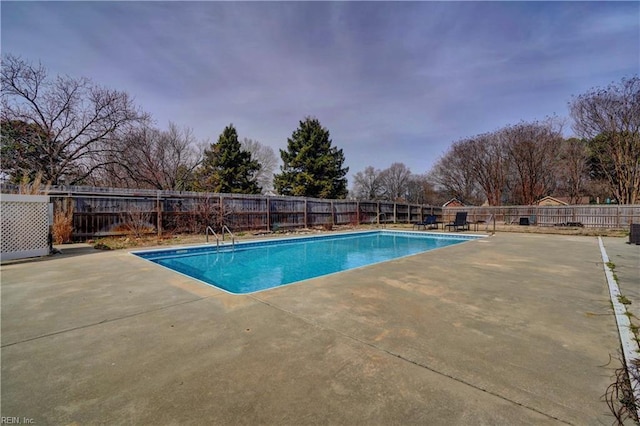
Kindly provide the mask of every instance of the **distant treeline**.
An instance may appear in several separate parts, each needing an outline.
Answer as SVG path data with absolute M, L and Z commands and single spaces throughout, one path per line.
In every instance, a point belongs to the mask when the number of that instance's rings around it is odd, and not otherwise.
M 38 177 L 52 185 L 68 185 L 252 194 L 267 193 L 328 199 L 343 199 L 349 195 L 344 153 L 332 141 L 329 131 L 315 117 L 305 117 L 287 140 L 287 148 L 280 151 L 280 171 L 274 172 L 279 161 L 272 149 L 255 140 L 240 138 L 234 124 L 226 125 L 214 143 L 196 140 L 191 129 L 169 123 L 167 130 L 154 127 L 151 116 L 136 105 L 129 93 L 106 88 L 87 79 L 68 76 L 49 76 L 45 67 L 9 54 L 2 57 L 1 167 L 0 178 L 10 182 L 33 181 Z M 575 138 L 563 139 L 562 124 L 556 119 L 514 125 L 454 142 L 432 169 L 423 174 L 414 174 L 404 164 L 396 162 L 383 171 L 368 167 L 356 173 L 350 198 L 441 205 L 449 199 L 456 198 L 467 204 L 532 204 L 546 195 L 565 196 L 577 201 L 588 195 L 593 201 L 609 199 L 621 204 L 640 203 L 640 77 L 634 76 L 602 88 L 595 88 L 571 99 L 569 106 Z

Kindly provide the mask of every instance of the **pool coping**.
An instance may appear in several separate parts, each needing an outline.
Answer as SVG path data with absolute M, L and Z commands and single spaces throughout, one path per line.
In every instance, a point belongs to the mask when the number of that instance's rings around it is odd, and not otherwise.
M 377 230 L 353 231 L 328 234 L 280 237 L 257 240 L 250 240 L 235 242 L 236 245 L 267 245 L 274 244 L 285 241 L 299 241 L 307 239 L 315 239 L 334 238 L 337 236 L 347 235 L 370 234 L 383 232 L 402 235 L 403 234 L 426 236 L 437 238 L 447 238 L 471 240 L 479 239 L 488 237 L 488 235 L 480 234 L 441 233 L 404 230 L 381 229 Z M 169 252 L 179 250 L 195 250 L 200 249 L 203 251 L 207 251 L 215 247 L 212 242 L 203 244 L 173 246 L 168 247 L 134 250 L 128 253 L 139 256 L 140 254 L 161 252 L 165 251 Z M 233 247 L 233 243 L 226 241 L 222 241 L 218 247 L 227 249 Z
M 384 233 L 388 234 L 407 235 L 445 239 L 464 240 L 469 241 L 480 240 L 488 237 L 488 235 L 466 234 L 436 233 L 404 230 L 400 231 L 384 229 L 375 230 L 357 231 L 308 236 L 298 236 L 259 240 L 242 241 L 237 243 L 226 243 L 220 246 L 215 246 L 211 244 L 190 246 L 179 246 L 155 249 L 130 251 L 129 253 L 137 258 L 196 281 L 207 286 L 234 296 L 251 295 L 279 288 L 303 283 L 321 277 L 327 277 L 348 271 L 352 271 L 425 253 L 425 251 L 401 256 L 344 270 L 337 271 L 292 282 L 248 292 L 242 292 L 238 293 L 230 291 L 216 284 L 210 283 L 186 273 L 169 267 L 142 256 L 143 254 L 164 253 L 178 252 L 182 251 L 209 252 L 223 248 L 227 252 L 234 249 L 234 244 L 259 247 L 273 245 L 284 242 L 290 242 L 311 241 L 321 239 L 331 239 L 336 237 Z M 436 248 L 440 250 L 449 246 Z M 431 251 L 436 249 L 426 250 Z

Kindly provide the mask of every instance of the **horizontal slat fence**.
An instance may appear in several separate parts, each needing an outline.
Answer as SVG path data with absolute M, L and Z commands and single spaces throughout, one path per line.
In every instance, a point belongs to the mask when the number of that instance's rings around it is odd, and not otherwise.
M 263 230 L 268 231 L 342 225 L 407 223 L 419 223 L 428 215 L 436 215 L 439 221 L 447 223 L 452 221 L 457 211 L 467 211 L 469 222 L 492 221 L 495 217 L 496 223 L 518 224 L 521 218 L 527 218 L 532 225 L 543 226 L 554 226 L 571 223 L 579 223 L 586 227 L 628 229 L 631 223 L 640 223 L 640 205 L 599 205 L 553 206 L 445 207 L 377 201 L 331 200 L 297 197 L 207 193 L 84 187 L 51 187 L 48 194 L 52 200 L 70 198 L 74 201 L 73 240 L 81 240 L 99 236 L 128 234 L 127 225 L 133 223 L 144 229 L 157 230 L 160 222 L 160 231 L 204 233 L 206 226 L 212 226 L 217 232 L 224 223 L 234 232 L 249 230 Z M 0 188 L 4 193 L 16 193 L 17 187 L 3 184 Z M 53 203 L 63 207 L 66 203 Z
M 487 206 L 445 207 L 442 214 L 444 222 L 452 222 L 457 212 L 464 211 L 468 214 L 467 218 L 468 222 L 487 221 L 495 221 L 502 224 L 520 224 L 520 218 L 527 218 L 531 225 L 543 226 L 559 226 L 573 224 L 578 224 L 585 227 L 615 229 L 628 229 L 631 223 L 640 223 L 640 205 L 574 205 L 570 206 L 503 206 L 491 207 Z
M 426 214 L 441 215 L 441 207 L 388 202 L 320 199 L 299 197 L 294 197 L 186 192 L 83 187 L 69 187 L 53 187 L 48 190 L 52 200 L 72 198 L 74 207 L 73 224 L 74 229 L 73 240 L 81 240 L 100 236 L 129 234 L 128 226 L 133 223 L 139 229 L 158 230 L 158 223 L 161 231 L 180 232 L 204 232 L 208 225 L 218 231 L 224 223 L 234 232 L 249 230 L 277 231 L 290 229 L 320 227 L 327 228 L 342 225 L 380 224 L 420 222 Z M 3 192 L 7 192 L 7 185 L 2 185 Z
M 363 216 L 359 210 L 358 202 L 352 201 L 348 201 L 344 200 L 333 204 L 333 206 L 335 213 L 335 225 L 358 225 L 360 222 L 360 217 Z

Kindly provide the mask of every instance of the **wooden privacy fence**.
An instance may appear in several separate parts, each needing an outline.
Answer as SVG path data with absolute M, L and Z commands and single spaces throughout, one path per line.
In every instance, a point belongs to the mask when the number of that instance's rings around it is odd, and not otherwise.
M 376 201 L 334 200 L 294 197 L 123 189 L 84 187 L 51 187 L 48 193 L 56 209 L 73 208 L 73 240 L 81 240 L 100 236 L 158 232 L 183 232 L 204 233 L 206 227 L 211 226 L 218 231 L 224 223 L 234 232 L 249 230 L 273 231 L 296 228 L 329 227 L 344 225 L 405 223 L 419 223 L 428 215 L 436 215 L 439 221 L 450 222 L 458 211 L 467 211 L 469 222 L 488 221 L 495 219 L 496 223 L 518 224 L 521 218 L 527 218 L 530 224 L 540 226 L 551 226 L 574 223 L 587 227 L 627 229 L 631 223 L 640 223 L 640 205 L 521 206 L 443 207 Z M 3 183 L 1 192 L 15 192 L 18 188 Z
M 313 198 L 253 195 L 144 190 L 130 190 L 84 187 L 53 187 L 48 191 L 53 201 L 67 199 L 73 200 L 73 240 L 79 240 L 101 236 L 156 232 L 204 232 L 208 225 L 217 230 L 224 224 L 234 232 L 249 230 L 273 231 L 296 228 L 329 227 L 343 225 L 406 223 L 421 222 L 426 215 L 434 214 L 441 217 L 442 207 L 389 202 L 317 199 Z M 55 206 L 64 206 L 70 203 L 54 202 Z
M 457 211 L 467 211 L 469 222 L 485 221 L 489 222 L 495 219 L 496 223 L 513 224 L 519 224 L 521 218 L 526 218 L 531 225 L 544 226 L 558 226 L 570 224 L 587 227 L 617 229 L 628 229 L 631 223 L 640 223 L 640 205 L 574 205 L 570 206 L 515 206 L 447 207 L 443 209 L 443 221 L 452 221 Z

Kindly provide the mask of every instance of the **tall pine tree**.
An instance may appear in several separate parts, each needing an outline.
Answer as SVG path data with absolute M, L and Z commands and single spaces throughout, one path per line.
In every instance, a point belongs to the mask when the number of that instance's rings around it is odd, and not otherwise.
M 236 130 L 232 124 L 224 129 L 217 142 L 204 151 L 204 159 L 198 174 L 198 189 L 211 192 L 226 193 L 260 194 L 261 190 L 256 181 L 255 177 L 260 168 L 260 164 L 251 158 L 251 153 L 242 149 Z
M 288 140 L 288 150 L 280 150 L 282 160 L 281 173 L 274 176 L 274 187 L 280 194 L 321 198 L 345 198 L 348 192 L 346 175 L 349 167 L 343 168 L 344 156 L 342 149 L 333 148 L 328 130 L 322 127 L 318 119 L 310 117 L 306 117 Z

